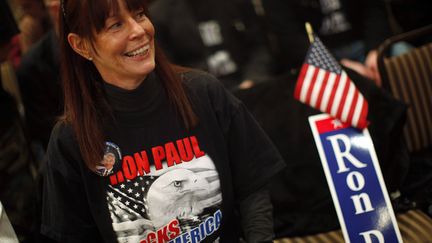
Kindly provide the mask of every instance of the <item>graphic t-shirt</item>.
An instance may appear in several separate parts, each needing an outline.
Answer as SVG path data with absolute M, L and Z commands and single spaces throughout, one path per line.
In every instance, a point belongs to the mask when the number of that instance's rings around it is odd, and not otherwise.
M 220 187 L 219 176 L 213 161 L 200 147 L 196 136 L 181 139 L 135 153 L 134 156 L 124 156 L 124 168 L 111 177 L 107 192 L 107 200 L 113 227 L 119 242 L 198 242 L 211 239 L 217 239 L 222 218 L 221 205 L 222 197 Z
M 170 103 L 160 80 L 152 72 L 136 90 L 128 91 L 105 84 L 108 101 L 113 111 L 114 119 L 105 121 L 106 147 L 105 154 L 95 174 L 85 166 L 70 128 L 66 125 L 59 125 L 54 129 L 49 148 L 44 193 L 42 233 L 62 242 L 158 242 L 238 242 L 238 219 L 235 212 L 235 204 L 260 188 L 284 166 L 280 155 L 242 103 L 225 90 L 219 81 L 204 72 L 192 71 L 181 75 L 194 110 L 199 118 L 199 124 L 190 130 L 186 129 L 176 110 Z

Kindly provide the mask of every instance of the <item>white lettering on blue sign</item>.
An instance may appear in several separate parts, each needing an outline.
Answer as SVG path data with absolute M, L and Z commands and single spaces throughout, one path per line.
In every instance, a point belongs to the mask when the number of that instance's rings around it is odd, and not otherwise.
M 364 237 L 364 242 L 367 243 L 372 243 L 377 242 L 373 240 L 374 238 L 378 240 L 378 241 L 378 243 L 384 243 L 384 237 L 380 231 L 374 230 L 373 230 L 365 232 L 359 234 Z M 372 237 L 373 236 L 375 237 Z
M 361 131 L 351 127 L 347 124 L 343 124 L 326 114 L 309 117 L 311 127 L 329 187 L 344 237 L 346 242 L 382 243 L 387 242 L 403 242 L 401 237 L 381 172 L 373 144 L 367 129 Z
M 366 164 L 362 163 L 350 153 L 351 148 L 351 144 L 349 139 L 347 135 L 342 134 L 338 134 L 336 135 L 327 137 L 327 141 L 328 139 L 330 141 L 334 151 L 337 163 L 338 163 L 338 173 L 346 172 L 350 170 L 345 166 L 344 158 L 345 158 L 357 168 L 361 168 L 366 167 Z M 342 142 L 346 149 L 342 151 L 341 146 L 339 146 L 339 142 Z

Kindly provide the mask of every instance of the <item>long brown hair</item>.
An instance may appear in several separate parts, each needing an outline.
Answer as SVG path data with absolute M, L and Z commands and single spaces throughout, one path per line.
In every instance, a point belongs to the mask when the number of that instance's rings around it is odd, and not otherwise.
M 62 0 L 60 24 L 61 58 L 61 64 L 65 101 L 63 121 L 71 125 L 73 129 L 83 158 L 87 166 L 91 169 L 102 160 L 105 141 L 102 125 L 105 117 L 112 115 L 108 106 L 103 90 L 103 80 L 93 63 L 77 54 L 68 44 L 67 37 L 69 33 L 75 33 L 93 43 L 95 36 L 104 26 L 111 11 L 119 11 L 119 1 L 125 1 L 129 10 L 143 8 L 147 12 L 147 0 Z M 155 43 L 155 56 L 156 66 L 155 71 L 160 78 L 170 100 L 176 107 L 187 129 L 196 125 L 198 118 L 196 117 L 179 76 L 173 69 L 173 67 Z

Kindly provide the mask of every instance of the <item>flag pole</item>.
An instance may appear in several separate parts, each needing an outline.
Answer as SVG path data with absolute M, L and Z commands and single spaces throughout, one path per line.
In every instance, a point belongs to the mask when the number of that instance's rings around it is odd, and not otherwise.
M 313 43 L 314 41 L 313 30 L 309 22 L 306 22 L 305 24 L 306 32 L 307 32 L 310 43 Z

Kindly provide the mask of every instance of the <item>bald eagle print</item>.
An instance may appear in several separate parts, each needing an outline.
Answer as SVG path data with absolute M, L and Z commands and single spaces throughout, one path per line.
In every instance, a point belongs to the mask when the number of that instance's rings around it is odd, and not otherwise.
M 154 242 L 218 242 L 218 230 L 222 215 L 220 211 L 220 207 L 222 200 L 218 173 L 212 160 L 208 155 L 204 156 L 160 170 L 152 169 L 150 174 L 139 176 L 133 180 L 127 180 L 122 183 L 108 186 L 107 195 L 108 208 L 110 212 L 113 228 L 117 236 L 118 242 L 137 242 L 141 243 Z

